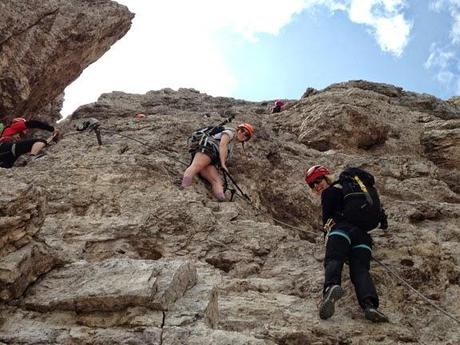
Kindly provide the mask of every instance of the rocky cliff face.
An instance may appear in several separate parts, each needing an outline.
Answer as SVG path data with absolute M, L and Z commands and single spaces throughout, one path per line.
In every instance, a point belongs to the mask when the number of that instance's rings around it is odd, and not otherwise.
M 34 0 L 26 1 L 2 0 L 0 4 L 0 73 L 0 115 L 2 119 L 17 116 L 30 117 L 38 114 L 53 120 L 59 119 L 61 106 L 60 97 L 66 87 L 79 76 L 84 69 L 99 58 L 119 39 L 129 30 L 133 16 L 126 7 L 108 0 L 91 1 L 87 0 L 74 1 L 68 0 Z
M 458 323 L 431 307 L 391 275 L 385 268 L 373 261 L 372 272 L 381 300 L 381 308 L 391 318 L 389 324 L 373 325 L 363 318 L 346 271 L 342 282 L 347 294 L 338 304 L 336 314 L 328 321 L 320 321 L 316 313 L 323 279 L 322 263 L 324 248 L 319 220 L 319 200 L 309 193 L 302 179 L 305 168 L 318 162 L 338 171 L 347 165 L 363 166 L 374 174 L 389 216 L 389 232 L 374 231 L 374 256 L 451 315 L 460 317 L 460 197 L 458 193 L 460 112 L 455 103 L 405 91 L 390 85 L 356 81 L 332 85 L 324 90 L 313 90 L 278 114 L 268 114 L 268 104 L 213 97 L 189 89 L 152 91 L 140 96 L 117 92 L 102 95 L 98 102 L 81 107 L 65 125 L 68 134 L 41 159 L 1 173 L 1 225 L 0 294 L 1 302 L 0 342 L 7 344 L 408 344 L 459 344 Z M 232 113 L 238 122 L 253 122 L 257 134 L 244 151 L 237 145 L 229 170 L 252 203 L 236 196 L 233 202 L 217 203 L 204 183 L 197 179 L 190 189 L 179 190 L 179 180 L 189 160 L 185 143 L 187 135 L 199 126 L 217 123 Z M 74 132 L 74 125 L 91 116 L 100 120 L 103 146 L 98 146 L 94 133 Z M 136 113 L 144 113 L 146 118 L 136 119 Z
M 431 96 L 408 92 L 394 86 L 353 80 L 320 90 L 308 88 L 300 100 L 292 100 L 280 114 L 269 114 L 270 101 L 258 103 L 206 95 L 190 89 L 151 91 L 142 96 L 118 92 L 102 95 L 97 103 L 80 107 L 62 127 L 66 133 L 60 142 L 47 148 L 48 155 L 35 161 L 21 160 L 14 169 L 0 169 L 0 344 L 141 344 L 242 344 L 294 345 L 307 344 L 460 344 L 459 323 L 433 308 L 389 272 L 389 268 L 454 318 L 460 319 L 460 194 L 460 104 L 458 96 L 446 102 Z M 129 29 L 132 16 L 126 8 L 108 0 L 88 1 L 53 0 L 24 2 L 8 0 L 0 2 L 0 115 L 38 115 L 56 120 L 64 88 Z M 309 192 L 303 180 L 304 169 L 319 162 L 338 172 L 347 165 L 363 167 L 375 175 L 389 218 L 389 232 L 374 231 L 374 257 L 379 261 L 372 264 L 372 272 L 381 300 L 381 307 L 392 322 L 376 326 L 363 319 L 346 272 L 342 281 L 347 295 L 338 303 L 336 314 L 329 321 L 320 321 L 316 313 L 322 290 L 324 246 L 320 229 L 319 200 Z M 189 161 L 185 139 L 195 128 L 217 123 L 234 114 L 235 122 L 251 122 L 257 133 L 244 150 L 237 145 L 229 170 L 251 202 L 237 193 L 233 202 L 216 203 L 204 182 L 197 179 L 188 190 L 178 189 L 180 178 Z M 99 119 L 103 145 L 98 146 L 94 132 L 75 132 L 75 125 L 90 117 Z

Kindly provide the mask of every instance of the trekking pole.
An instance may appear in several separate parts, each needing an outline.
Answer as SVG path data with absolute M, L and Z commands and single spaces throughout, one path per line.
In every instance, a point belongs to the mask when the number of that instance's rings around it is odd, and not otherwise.
M 236 190 L 232 188 L 229 188 L 227 178 L 225 174 L 223 174 L 224 181 L 224 185 L 223 190 L 224 188 L 224 195 L 227 190 L 230 190 L 231 194 L 230 198 L 230 202 L 232 202 L 235 194 Z
M 231 122 L 235 117 L 235 115 L 233 114 L 220 123 L 213 127 L 209 130 L 207 131 L 211 131 L 214 128 L 221 126 L 225 126 L 224 125 Z
M 244 193 L 235 181 L 228 172 L 224 169 L 222 169 L 224 176 L 228 177 L 229 179 L 242 196 L 246 199 L 251 203 L 251 201 L 248 195 Z
M 382 262 L 374 257 L 371 258 L 380 265 L 392 275 L 395 277 L 407 287 L 412 291 L 414 292 L 425 301 L 437 310 L 441 312 L 453 320 L 460 324 L 460 320 L 455 317 L 435 304 L 431 300 L 424 296 L 424 295 L 414 288 L 405 280 L 392 270 L 386 265 Z
M 202 132 L 204 134 L 208 135 L 208 133 L 212 133 L 212 132 L 214 129 L 224 125 L 231 122 L 235 117 L 235 115 L 232 115 L 230 116 L 220 123 L 214 126 L 210 127 Z

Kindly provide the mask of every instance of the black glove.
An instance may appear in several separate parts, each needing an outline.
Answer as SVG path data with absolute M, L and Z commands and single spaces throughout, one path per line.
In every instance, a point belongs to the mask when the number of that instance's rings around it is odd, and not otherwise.
M 387 216 L 383 208 L 382 209 L 380 223 L 380 229 L 387 230 L 388 228 L 388 223 Z

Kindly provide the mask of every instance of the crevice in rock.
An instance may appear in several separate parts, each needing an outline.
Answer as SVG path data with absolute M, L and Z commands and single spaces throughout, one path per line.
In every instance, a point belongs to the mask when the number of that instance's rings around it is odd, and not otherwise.
M 163 335 L 165 322 L 166 316 L 166 312 L 164 311 L 162 311 L 162 321 L 161 328 L 160 341 L 159 345 L 162 345 L 163 343 Z
M 37 25 L 47 17 L 55 15 L 59 10 L 59 8 L 56 8 L 56 9 L 50 12 L 46 13 L 41 17 L 39 18 L 34 22 L 30 25 L 24 28 L 24 29 L 14 33 L 10 36 L 6 38 L 1 42 L 0 41 L 0 46 L 1 46 L 6 43 L 14 36 L 18 36 L 26 32 L 31 28 Z

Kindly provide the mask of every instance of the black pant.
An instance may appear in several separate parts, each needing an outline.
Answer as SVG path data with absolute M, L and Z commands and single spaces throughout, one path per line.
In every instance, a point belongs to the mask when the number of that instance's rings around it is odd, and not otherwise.
M 276 106 L 272 109 L 272 113 L 277 113 L 281 112 L 281 106 Z
M 372 240 L 369 234 L 358 228 L 345 225 L 336 225 L 333 230 L 329 233 L 326 249 L 325 264 L 325 278 L 324 289 L 332 285 L 341 285 L 341 275 L 344 262 L 348 259 L 351 280 L 355 288 L 356 295 L 360 306 L 364 309 L 366 300 L 371 301 L 374 307 L 378 307 L 379 301 L 374 284 L 369 272 L 372 253 Z
M 37 142 L 42 142 L 46 144 L 46 140 L 42 139 L 28 139 L 26 140 L 22 140 L 14 143 L 12 142 L 6 142 L 0 143 L 0 167 L 5 168 L 11 168 L 14 164 L 18 157 L 25 153 L 29 153 L 33 145 Z

